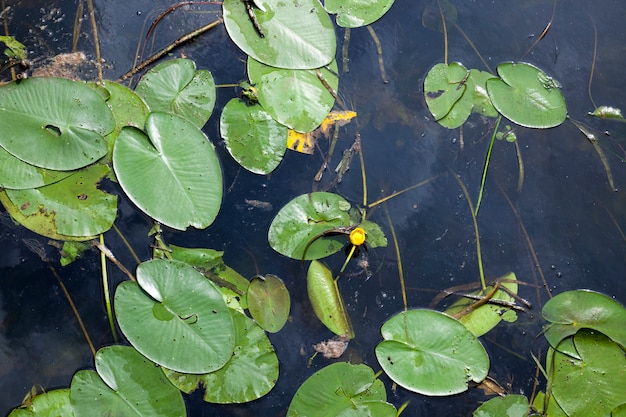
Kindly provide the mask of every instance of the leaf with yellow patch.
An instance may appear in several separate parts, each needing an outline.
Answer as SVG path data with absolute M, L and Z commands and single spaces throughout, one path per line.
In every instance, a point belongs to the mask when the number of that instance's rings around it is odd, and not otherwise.
M 331 125 L 342 126 L 350 122 L 351 119 L 357 116 L 357 113 L 353 111 L 331 111 L 326 117 L 318 128 L 311 132 L 304 133 L 300 133 L 293 130 L 289 129 L 288 136 L 287 148 L 301 153 L 310 154 L 314 154 L 314 147 L 321 135 L 328 138 Z

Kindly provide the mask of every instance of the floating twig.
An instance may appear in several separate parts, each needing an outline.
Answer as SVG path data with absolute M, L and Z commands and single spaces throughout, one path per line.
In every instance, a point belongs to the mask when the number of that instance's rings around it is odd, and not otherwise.
M 376 46 L 377 51 L 379 68 L 381 73 L 381 78 L 386 85 L 389 81 L 386 72 L 384 64 L 382 46 L 380 41 L 373 28 L 368 24 L 367 28 Z

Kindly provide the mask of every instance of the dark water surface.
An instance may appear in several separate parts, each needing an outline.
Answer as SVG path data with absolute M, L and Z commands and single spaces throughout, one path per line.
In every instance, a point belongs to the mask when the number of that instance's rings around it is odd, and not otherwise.
M 594 50 L 594 22 L 597 28 L 598 44 L 592 91 L 594 102 L 623 108 L 626 9 L 619 1 L 592 2 L 574 0 L 559 2 L 550 31 L 524 59 L 560 81 L 570 116 L 594 129 L 609 160 L 618 191 L 611 190 L 600 159 L 587 139 L 569 122 L 549 130 L 516 129 L 524 167 L 523 189 L 518 193 L 518 163 L 514 144 L 499 141 L 495 144 L 478 221 L 486 276 L 495 278 L 513 270 L 519 279 L 540 287 L 522 286 L 519 294 L 534 303 L 530 314 L 521 314 L 515 324 L 502 324 L 482 338 L 492 361 L 490 374 L 514 393 L 531 394 L 535 367 L 529 352 L 546 351 L 540 333 L 541 307 L 550 294 L 587 287 L 626 302 L 626 239 L 621 230 L 626 222 L 626 174 L 624 170 L 626 124 L 591 119 L 585 114 L 594 108 L 587 91 Z M 340 95 L 359 114 L 357 122 L 341 129 L 338 152 L 351 147 L 357 128 L 362 140 L 368 184 L 369 202 L 439 174 L 436 180 L 390 201 L 387 206 L 398 236 L 410 307 L 427 307 L 437 291 L 455 285 L 478 282 L 475 235 L 466 200 L 451 171 L 459 174 L 475 202 L 494 121 L 472 116 L 461 132 L 440 127 L 431 117 L 423 101 L 422 80 L 433 65 L 443 61 L 443 34 L 422 26 L 422 15 L 431 2 L 397 0 L 388 15 L 373 25 L 383 47 L 388 83 L 382 82 L 374 43 L 365 27 L 351 31 L 349 72 L 340 76 Z M 283 416 L 297 387 L 311 374 L 329 363 L 319 357 L 307 368 L 313 344 L 332 336 L 313 316 L 306 297 L 305 272 L 299 262 L 279 256 L 267 245 L 267 229 L 275 213 L 294 196 L 327 186 L 333 178 L 328 171 L 319 185 L 312 180 L 321 163 L 320 155 L 304 156 L 289 151 L 280 167 L 269 176 L 257 176 L 239 169 L 219 142 L 218 109 L 237 93 L 231 87 L 219 89 L 217 108 L 204 130 L 218 148 L 224 172 L 225 195 L 218 221 L 206 231 L 165 232 L 167 243 L 225 250 L 225 262 L 250 278 L 258 272 L 276 274 L 284 279 L 292 295 L 292 319 L 279 334 L 269 335 L 280 359 L 280 379 L 271 394 L 241 407 L 204 404 L 198 394 L 187 397 L 189 416 Z M 38 241 L 67 286 L 98 348 L 112 343 L 102 300 L 99 259 L 95 252 L 63 269 L 47 241 L 13 224 L 4 212 L 0 218 L 0 414 L 19 404 L 28 390 L 37 384 L 49 389 L 68 386 L 76 369 L 93 367 L 91 354 L 64 296 L 48 265 L 24 244 L 24 238 Z M 478 49 L 493 72 L 501 61 L 520 59 L 550 21 L 553 1 L 455 1 L 458 25 Z M 391 246 L 369 251 L 369 264 L 374 274 L 368 281 L 355 265 L 340 283 L 357 333 L 347 353 L 352 361 L 361 361 L 378 370 L 373 348 L 380 340 L 379 328 L 385 320 L 403 308 L 395 252 Z M 145 20 L 150 22 L 170 5 L 169 1 L 95 1 L 106 78 L 115 79 L 131 68 Z M 77 2 L 16 1 L 13 5 L 8 29 L 28 46 L 34 59 L 70 51 Z M 213 73 L 217 84 L 235 83 L 245 78 L 245 56 L 230 42 L 222 26 L 174 52 L 174 56 L 186 55 Z M 391 382 L 384 379 L 392 403 L 411 402 L 403 416 L 469 416 L 484 397 L 476 390 L 450 398 L 429 398 L 391 389 Z M 154 50 L 215 18 L 218 7 L 204 5 L 176 11 L 157 27 Z M 142 259 L 149 259 L 149 221 L 121 198 L 118 227 L 123 230 Z M 487 70 L 457 28 L 449 27 L 449 61 L 461 61 L 466 67 Z M 361 176 L 356 162 L 335 191 L 357 204 L 362 201 Z M 124 264 L 133 268 L 133 261 L 115 234 L 109 232 L 104 239 Z M 93 59 L 93 44 L 89 24 L 85 19 L 77 47 Z M 383 208 L 370 210 L 370 218 L 383 226 L 391 244 L 391 235 Z M 268 201 L 274 209 L 266 212 L 246 205 L 245 199 Z M 111 266 L 109 275 L 115 284 L 125 277 Z M 342 261 L 340 253 L 327 261 L 337 271 Z M 94 77 L 93 68 L 87 65 L 81 76 Z M 520 219 L 533 245 L 529 249 Z M 549 288 L 543 288 L 541 270 Z M 510 208 L 506 194 L 520 217 Z

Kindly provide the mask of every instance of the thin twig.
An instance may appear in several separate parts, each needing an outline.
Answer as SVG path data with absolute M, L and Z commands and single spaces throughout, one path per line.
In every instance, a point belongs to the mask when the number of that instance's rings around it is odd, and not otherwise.
M 223 20 L 220 16 L 217 20 L 179 38 L 169 45 L 147 59 L 140 64 L 129 71 L 118 79 L 117 82 L 122 82 L 134 75 L 140 72 L 176 48 L 197 37 L 223 23 Z
M 379 39 L 371 25 L 368 25 L 367 28 L 376 46 L 377 51 L 379 68 L 381 73 L 381 78 L 386 85 L 389 81 L 386 72 L 383 57 L 382 45 Z
M 528 49 L 520 58 L 521 61 L 545 36 L 546 36 L 552 25 L 555 17 L 556 10 L 557 4 L 557 0 L 554 0 L 552 14 L 550 19 L 541 33 L 533 43 Z
M 395 251 L 397 260 L 397 264 L 400 282 L 402 297 L 403 301 L 404 311 L 408 311 L 408 307 L 406 291 L 405 282 L 402 264 L 398 241 L 394 227 L 388 210 L 387 205 L 384 205 L 385 214 L 391 231 Z
M 444 38 L 444 64 L 448 66 L 448 35 L 447 31 L 446 20 L 439 0 L 437 0 L 437 3 L 442 21 L 442 26 Z
M 101 83 L 103 80 L 103 75 L 102 62 L 99 43 L 99 38 L 98 34 L 94 8 L 93 4 L 93 0 L 87 0 L 88 4 L 88 10 L 92 27 L 94 42 L 96 61 L 96 66 L 98 73 L 98 79 Z
M 589 76 L 588 87 L 587 89 L 589 98 L 595 110 L 597 107 L 591 93 L 592 81 L 594 76 L 597 54 L 597 42 L 598 38 L 597 29 L 595 22 L 591 16 L 589 16 L 591 21 L 594 32 L 594 43 L 592 63 L 590 72 Z
M 105 245 L 94 239 L 91 244 L 98 249 L 112 262 L 124 273 L 128 276 L 131 281 L 137 281 L 133 275 L 124 265 L 120 263 L 114 255 Z
M 388 196 L 382 198 L 367 205 L 368 208 L 372 208 L 393 198 L 397 196 L 406 192 L 422 186 L 427 184 L 440 177 L 446 173 L 441 173 L 443 174 L 438 174 L 425 180 L 413 185 L 399 191 L 393 193 Z
M 350 41 L 351 29 L 349 28 L 345 28 L 344 33 L 344 35 L 342 47 L 342 69 L 344 73 L 350 72 L 349 71 L 349 45 Z

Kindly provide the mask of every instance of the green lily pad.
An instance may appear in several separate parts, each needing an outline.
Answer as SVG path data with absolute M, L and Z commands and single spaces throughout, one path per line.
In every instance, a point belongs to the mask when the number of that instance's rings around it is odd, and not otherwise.
M 472 107 L 471 100 L 467 100 L 460 101 L 468 87 L 464 81 L 469 75 L 468 70 L 460 63 L 454 62 L 448 65 L 441 63 L 434 66 L 428 73 L 424 81 L 424 93 L 426 102 L 429 109 L 436 121 L 441 122 L 445 117 L 444 126 L 450 128 L 457 127 L 464 123 L 471 112 Z
M 296 2 L 277 0 L 255 0 L 256 5 L 262 5 L 263 12 L 260 7 L 252 9 L 263 32 L 263 38 L 256 30 L 246 10 L 245 4 L 240 0 L 224 0 L 223 5 L 223 15 L 225 27 L 233 42 L 246 54 L 265 64 L 279 68 L 300 69 L 318 68 L 329 64 L 335 56 L 336 48 L 335 30 L 332 21 L 318 0 L 303 0 Z
M 505 395 L 507 396 L 493 398 L 484 403 L 473 412 L 473 417 L 528 417 L 528 401 L 526 397 L 522 395 Z
M 353 328 L 346 310 L 343 298 L 338 288 L 337 282 L 333 277 L 332 273 L 325 265 L 318 261 L 313 260 L 310 265 L 307 274 L 307 290 L 310 302 L 317 317 L 327 328 L 337 335 L 353 338 L 354 334 Z
M 596 330 L 606 335 L 622 346 L 626 348 L 626 309 L 620 303 L 605 295 L 596 292 L 585 290 L 575 290 L 558 294 L 547 302 L 544 306 L 542 312 L 544 318 L 551 323 L 546 329 L 544 334 L 551 346 L 556 347 L 565 338 L 575 334 L 579 329 L 586 328 Z
M 53 416 L 74 417 L 75 415 L 70 400 L 70 388 L 49 391 L 35 396 L 32 400 L 31 404 L 22 408 L 17 408 L 12 411 L 8 417 L 34 417 Z
M 27 228 L 41 235 L 60 240 L 87 240 L 110 229 L 116 217 L 117 211 L 117 197 L 106 193 L 97 188 L 98 183 L 110 170 L 104 165 L 93 165 L 76 172 L 62 180 L 40 188 L 21 190 L 5 190 L 0 193 L 0 199 L 7 210 L 15 220 Z
M 492 78 L 487 80 L 487 91 L 495 108 L 504 116 L 513 122 L 525 127 L 538 128 L 548 128 L 560 125 L 566 119 L 567 113 L 565 100 L 560 90 L 560 84 L 535 66 L 525 63 L 506 62 L 497 66 L 497 71 L 500 78 Z
M 329 14 L 337 14 L 336 20 L 338 25 L 342 27 L 354 28 L 368 25 L 378 20 L 390 9 L 395 0 L 327 0 L 324 5 Z
M 252 317 L 259 325 L 263 329 L 271 333 L 276 333 L 284 326 L 287 321 L 290 310 L 290 295 L 283 281 L 278 277 L 268 273 L 267 275 L 254 277 L 250 283 L 247 293 L 248 308 Z
M 346 236 L 332 236 L 320 237 L 311 243 L 305 254 L 304 250 L 313 239 L 325 231 L 339 227 L 347 227 L 351 225 L 351 220 L 349 215 L 350 203 L 340 196 L 336 194 L 325 192 L 316 192 L 298 196 L 285 205 L 277 214 L 271 223 L 268 234 L 268 240 L 271 247 L 279 253 L 297 260 L 305 259 L 309 260 L 322 258 L 330 255 L 340 250 L 348 241 Z
M 212 113 L 216 98 L 216 92 L 214 80 L 209 70 L 196 70 L 194 61 L 187 59 L 173 59 L 164 62 L 154 67 L 144 75 L 138 84 L 135 91 L 144 99 L 151 111 L 167 112 L 176 114 L 190 121 L 198 128 L 202 128 Z
M 114 304 L 120 328 L 133 346 L 146 357 L 162 366 L 181 372 L 196 373 L 212 372 L 222 367 L 231 357 L 234 345 L 234 329 L 230 313 L 218 289 L 201 274 L 192 267 L 177 261 L 153 260 L 141 264 L 137 269 L 137 282 L 123 281 L 116 290 Z
M 186 393 L 194 391 L 201 386 L 205 388 L 204 400 L 211 403 L 229 404 L 253 401 L 267 394 L 274 386 L 278 378 L 279 366 L 276 354 L 268 338 L 261 328 L 245 315 L 235 311 L 231 311 L 235 328 L 235 347 L 231 360 L 220 369 L 214 372 L 200 375 L 184 374 L 165 370 L 167 376 L 173 384 Z
M 222 197 L 222 177 L 220 165 L 212 145 L 200 130 L 182 117 L 169 113 L 153 112 L 147 117 L 146 128 L 147 134 L 135 128 L 129 127 L 123 129 L 116 141 L 113 154 L 113 162 L 115 173 L 124 191 L 138 208 L 156 220 L 175 229 L 183 230 L 190 226 L 198 228 L 206 228 L 213 222 L 218 213 Z
M 27 163 L 16 157 L 0 147 L 0 188 L 21 189 L 35 188 L 54 183 L 72 174 L 72 171 L 58 171 L 43 169 Z
M 114 142 L 124 126 L 132 126 L 143 130 L 149 110 L 142 98 L 133 91 L 121 84 L 110 81 L 104 81 L 104 86 L 109 93 L 109 97 L 107 103 L 113 114 L 116 122 L 115 128 L 107 137 L 109 149 L 109 156 L 112 153 Z
M 16 157 L 32 165 L 53 170 L 74 170 L 96 162 L 107 153 L 107 143 L 104 136 L 113 130 L 115 123 L 112 113 L 101 96 L 84 83 L 57 78 L 31 78 L 8 84 L 0 88 L 0 146 Z
M 185 405 L 180 391 L 168 382 L 162 370 L 142 356 L 133 348 L 125 346 L 111 346 L 100 349 L 96 355 L 95 362 L 97 373 L 90 370 L 82 370 L 77 372 L 72 379 L 70 397 L 76 417 L 87 417 L 111 415 L 142 417 L 177 417 L 186 415 Z
M 286 69 L 271 67 L 249 57 L 247 67 L 248 75 L 252 83 L 256 84 L 259 102 L 267 112 L 277 121 L 299 132 L 309 132 L 317 128 L 327 116 L 334 104 L 335 100 L 333 96 L 319 79 L 315 71 L 310 69 Z M 337 63 L 333 60 L 327 68 L 320 69 L 323 78 L 334 92 L 338 89 Z
M 480 382 L 486 377 L 489 367 L 489 359 L 482 344 L 463 324 L 442 313 L 430 310 L 410 310 L 395 315 L 382 325 L 381 332 L 384 340 L 377 345 L 375 350 L 378 361 L 388 376 L 398 384 L 411 391 L 426 395 L 438 396 L 451 395 L 467 390 L 469 381 Z
M 552 378 L 552 394 L 559 405 L 568 416 L 580 416 L 593 417 L 608 416 L 613 409 L 626 401 L 626 357 L 623 349 L 604 335 L 596 331 L 584 329 L 576 333 L 573 337 L 577 352 L 580 354 L 580 359 L 555 351 L 553 361 L 554 372 Z M 619 322 L 622 327 L 624 322 Z
M 242 166 L 249 171 L 259 174 L 267 174 L 273 171 L 281 162 L 287 147 L 288 128 L 274 120 L 260 105 L 248 105 L 242 100 L 234 98 L 230 100 L 223 109 L 220 118 L 220 127 L 221 135 L 231 156 Z
M 375 377 L 373 370 L 365 364 L 355 365 L 342 362 L 338 362 L 321 369 L 312 375 L 300 386 L 291 402 L 286 417 L 306 416 L 311 417 L 346 416 L 362 416 L 375 415 L 381 417 L 392 417 L 396 414 L 378 414 L 368 413 L 368 408 L 372 406 L 378 408 L 377 403 L 386 403 L 386 393 L 383 383 Z M 358 409 L 362 406 L 361 413 L 357 414 L 350 410 Z
M 506 321 L 514 321 L 517 317 L 514 311 L 504 306 L 488 303 L 476 308 L 469 307 L 477 301 L 466 298 L 462 298 L 446 309 L 445 313 L 451 316 L 458 317 L 456 314 L 466 312 L 458 320 L 463 324 L 477 337 L 484 335 L 496 326 L 502 320 L 506 318 L 505 314 L 509 314 L 511 319 Z M 490 299 L 500 300 L 513 303 L 515 299 L 503 290 L 497 290 Z M 517 282 L 506 282 L 502 281 L 499 285 L 507 288 L 512 294 L 517 294 L 518 288 Z M 516 280 L 515 274 L 511 272 L 501 278 L 510 281 Z M 493 287 L 489 286 L 486 291 L 487 293 L 491 291 Z M 484 292 L 478 291 L 474 294 L 484 295 Z

